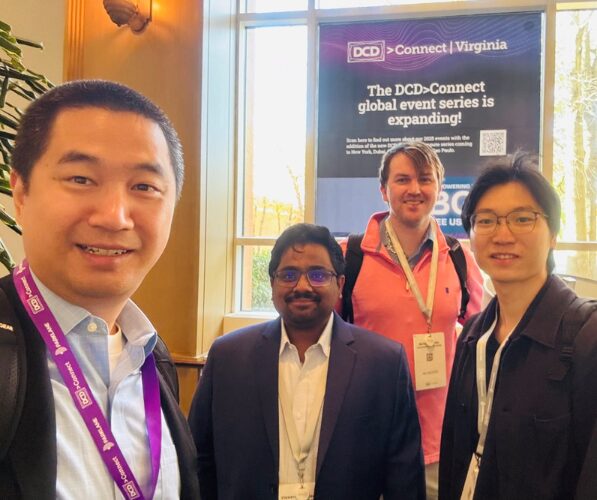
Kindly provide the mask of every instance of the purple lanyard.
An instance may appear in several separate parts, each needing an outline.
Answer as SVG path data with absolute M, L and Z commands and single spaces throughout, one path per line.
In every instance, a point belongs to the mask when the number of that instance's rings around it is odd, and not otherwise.
M 74 354 L 71 350 L 65 335 L 41 294 L 32 277 L 28 264 L 25 259 L 13 272 L 13 280 L 21 301 L 43 339 L 88 430 L 96 446 L 99 453 L 114 481 L 126 499 L 150 499 L 154 495 L 159 471 L 161 448 L 161 411 L 159 385 L 154 357 L 152 353 L 147 356 L 141 369 L 142 377 L 144 402 L 151 459 L 152 477 L 150 493 L 145 497 L 110 429 L 109 425 L 94 397 Z

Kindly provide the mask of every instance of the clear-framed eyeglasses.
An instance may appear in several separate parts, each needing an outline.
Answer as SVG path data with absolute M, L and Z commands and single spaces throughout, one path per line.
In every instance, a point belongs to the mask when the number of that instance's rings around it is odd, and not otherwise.
M 504 219 L 510 231 L 514 234 L 522 234 L 532 232 L 536 225 L 537 220 L 540 216 L 546 219 L 549 217 L 545 214 L 540 212 L 529 210 L 515 210 L 504 216 L 499 216 L 492 212 L 482 212 L 471 215 L 471 226 L 473 231 L 479 235 L 488 235 L 493 233 L 496 229 L 501 219 Z
M 337 277 L 337 273 L 324 269 L 311 269 L 307 271 L 302 271 L 295 269 L 285 269 L 274 272 L 274 279 L 281 285 L 287 287 L 295 287 L 302 275 L 306 275 L 309 284 L 313 287 L 321 287 L 329 285 L 333 277 Z

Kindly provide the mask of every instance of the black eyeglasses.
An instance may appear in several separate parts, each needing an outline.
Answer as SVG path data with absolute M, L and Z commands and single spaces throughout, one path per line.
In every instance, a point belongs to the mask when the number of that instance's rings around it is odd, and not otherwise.
M 514 234 L 520 234 L 532 232 L 534 230 L 538 217 L 541 216 L 547 219 L 547 215 L 540 212 L 529 210 L 515 210 L 504 216 L 499 216 L 492 212 L 484 212 L 471 215 L 471 225 L 473 230 L 476 234 L 485 235 L 492 234 L 496 229 L 500 219 L 504 219 L 510 231 Z
M 283 286 L 290 287 L 295 287 L 302 275 L 306 275 L 309 284 L 313 287 L 321 287 L 329 285 L 332 278 L 338 275 L 334 272 L 323 269 L 311 269 L 307 271 L 301 271 L 294 269 L 284 269 L 274 272 L 274 279 Z

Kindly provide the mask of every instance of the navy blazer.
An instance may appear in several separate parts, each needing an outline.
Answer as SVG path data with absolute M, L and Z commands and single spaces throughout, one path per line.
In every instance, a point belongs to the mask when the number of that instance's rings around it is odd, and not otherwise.
M 335 313 L 317 459 L 315 497 L 323 499 L 378 500 L 382 493 L 385 500 L 400 499 L 423 499 L 425 495 L 423 464 L 419 423 L 407 360 L 402 346 L 383 337 L 346 323 Z M 198 452 L 201 499 L 277 499 L 279 456 L 278 365 L 282 322 L 279 318 L 273 321 L 245 328 L 217 339 L 212 347 L 190 410 L 189 421 Z

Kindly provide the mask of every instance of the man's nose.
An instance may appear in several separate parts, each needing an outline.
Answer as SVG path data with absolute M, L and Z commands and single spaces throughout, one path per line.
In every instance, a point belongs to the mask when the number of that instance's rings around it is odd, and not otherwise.
M 409 192 L 412 193 L 417 194 L 421 192 L 419 181 L 416 179 L 412 179 L 412 180 L 409 184 Z
M 300 290 L 309 289 L 307 290 L 312 290 L 313 287 L 311 285 L 309 281 L 306 273 L 301 273 L 297 282 L 294 288 Z
M 505 217 L 498 217 L 495 230 L 493 234 L 493 240 L 500 242 L 510 242 L 515 239 L 513 234 L 508 225 Z
M 94 205 L 89 220 L 89 225 L 97 227 L 101 227 L 108 230 L 115 231 L 130 229 L 134 227 L 134 223 L 131 214 L 131 205 L 128 192 L 125 188 L 120 188 L 106 187 L 93 200 Z

